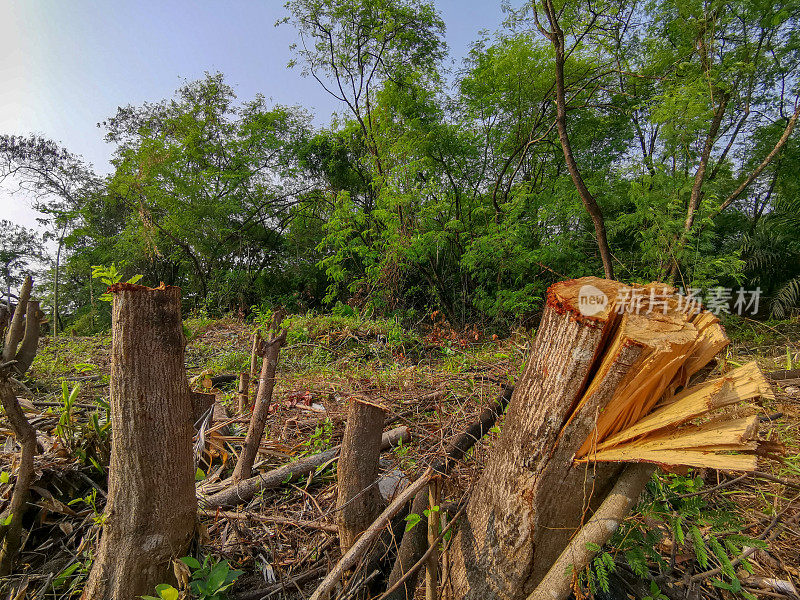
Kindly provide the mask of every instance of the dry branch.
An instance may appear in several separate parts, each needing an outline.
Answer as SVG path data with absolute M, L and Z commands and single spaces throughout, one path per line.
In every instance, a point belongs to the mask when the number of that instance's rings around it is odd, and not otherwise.
M 591 518 L 580 530 L 550 568 L 536 588 L 529 596 L 527 600 L 564 600 L 571 594 L 572 573 L 577 573 L 584 569 L 594 557 L 595 553 L 589 549 L 593 543 L 600 547 L 605 544 L 635 504 L 654 471 L 654 467 L 643 465 L 631 465 L 626 468 L 616 482 L 612 490 Z
M 10 513 L 11 521 L 3 532 L 3 542 L 0 551 L 0 577 L 10 574 L 16 557 L 21 545 L 22 523 L 26 502 L 34 472 L 34 458 L 37 452 L 36 432 L 25 416 L 16 397 L 6 369 L 0 369 L 0 400 L 12 429 L 21 447 L 21 456 L 8 513 L 3 515 L 4 521 Z
M 274 388 L 277 364 L 281 346 L 285 343 L 287 332 L 285 328 L 280 334 L 272 336 L 265 349 L 252 418 L 250 422 L 244 444 L 238 459 L 232 476 L 234 481 L 242 481 L 252 476 L 252 469 L 264 431 Z
M 288 481 L 292 481 L 321 467 L 326 464 L 338 459 L 341 448 L 338 446 L 324 452 L 294 461 L 268 472 L 237 482 L 229 481 L 229 486 L 209 496 L 201 497 L 200 501 L 204 507 L 227 506 L 248 502 L 261 491 L 276 488 Z M 401 441 L 406 442 L 411 438 L 407 427 L 402 426 L 383 433 L 381 444 L 382 451 L 394 445 Z

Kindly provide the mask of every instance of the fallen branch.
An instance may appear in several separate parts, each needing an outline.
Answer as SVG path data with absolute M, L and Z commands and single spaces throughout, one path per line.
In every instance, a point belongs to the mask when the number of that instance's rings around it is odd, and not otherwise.
M 343 556 L 321 583 L 312 595 L 310 600 L 321 600 L 328 597 L 331 591 L 346 571 L 353 567 L 361 556 L 380 535 L 383 530 L 389 523 L 393 516 L 398 513 L 411 498 L 422 489 L 426 487 L 428 483 L 435 473 L 432 468 L 428 468 L 418 479 L 396 497 L 392 502 L 359 538 L 356 542 Z
M 234 505 L 241 502 L 248 502 L 261 491 L 276 488 L 287 482 L 292 481 L 319 468 L 328 463 L 338 459 L 341 447 L 337 446 L 327 451 L 292 462 L 273 470 L 235 483 L 231 481 L 230 486 L 211 495 L 199 498 L 201 505 L 207 507 Z M 381 447 L 383 451 L 401 441 L 405 442 L 410 440 L 409 428 L 402 426 L 383 433 Z
M 535 589 L 526 600 L 565 600 L 571 592 L 572 574 L 579 572 L 588 565 L 596 553 L 588 548 L 605 544 L 631 510 L 656 467 L 643 465 L 629 465 L 622 473 L 609 494 L 589 521 L 578 531 Z

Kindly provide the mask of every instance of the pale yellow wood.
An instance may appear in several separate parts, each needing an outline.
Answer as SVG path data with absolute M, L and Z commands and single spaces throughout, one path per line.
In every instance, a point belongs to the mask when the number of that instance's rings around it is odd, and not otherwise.
M 667 427 L 676 427 L 692 419 L 716 409 L 758 397 L 775 398 L 770 385 L 755 361 L 738 368 L 722 377 L 686 389 L 675 396 L 670 404 L 656 410 L 627 428 L 597 445 L 597 450 L 603 450 Z

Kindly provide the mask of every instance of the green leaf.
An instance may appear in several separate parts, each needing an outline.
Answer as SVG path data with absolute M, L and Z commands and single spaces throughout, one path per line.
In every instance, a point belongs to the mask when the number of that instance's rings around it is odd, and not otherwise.
M 223 560 L 216 564 L 212 569 L 207 578 L 207 587 L 210 592 L 215 593 L 224 584 L 230 568 L 227 562 Z
M 4 484 L 9 482 L 10 478 L 10 474 L 6 471 L 2 471 L 1 473 L 0 471 L 0 483 Z
M 161 599 L 166 600 L 178 600 L 179 596 L 179 591 L 171 585 L 167 584 L 159 584 L 155 589 Z
M 187 556 L 180 559 L 181 561 L 191 569 L 200 569 L 201 567 L 199 562 L 195 557 Z
M 65 584 L 67 580 L 77 569 L 81 564 L 80 562 L 76 562 L 68 566 L 57 575 L 53 580 L 52 584 L 55 588 L 59 588 Z
M 419 514 L 415 513 L 411 513 L 405 517 L 406 523 L 405 531 L 407 532 L 414 528 L 421 520 L 423 518 Z

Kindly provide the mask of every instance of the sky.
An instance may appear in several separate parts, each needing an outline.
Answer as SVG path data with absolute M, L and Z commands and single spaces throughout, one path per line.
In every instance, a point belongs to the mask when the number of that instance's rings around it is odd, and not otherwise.
M 315 115 L 316 125 L 324 125 L 340 107 L 312 78 L 302 78 L 298 68 L 288 69 L 290 46 L 297 36 L 291 25 L 274 26 L 286 13 L 281 0 L 142 0 L 135 2 L 116 0 L 0 0 L 0 133 L 21 134 L 37 133 L 56 141 L 93 164 L 98 173 L 108 173 L 112 148 L 103 141 L 103 131 L 96 125 L 116 112 L 116 107 L 166 99 L 184 82 L 202 78 L 205 72 L 222 72 L 240 99 L 249 99 L 259 93 L 279 104 L 301 105 Z M 435 0 L 435 4 L 447 26 L 446 38 L 452 59 L 458 63 L 482 30 L 495 31 L 502 21 L 501 0 Z M 36 227 L 35 214 L 25 197 L 0 189 L 0 218 Z

